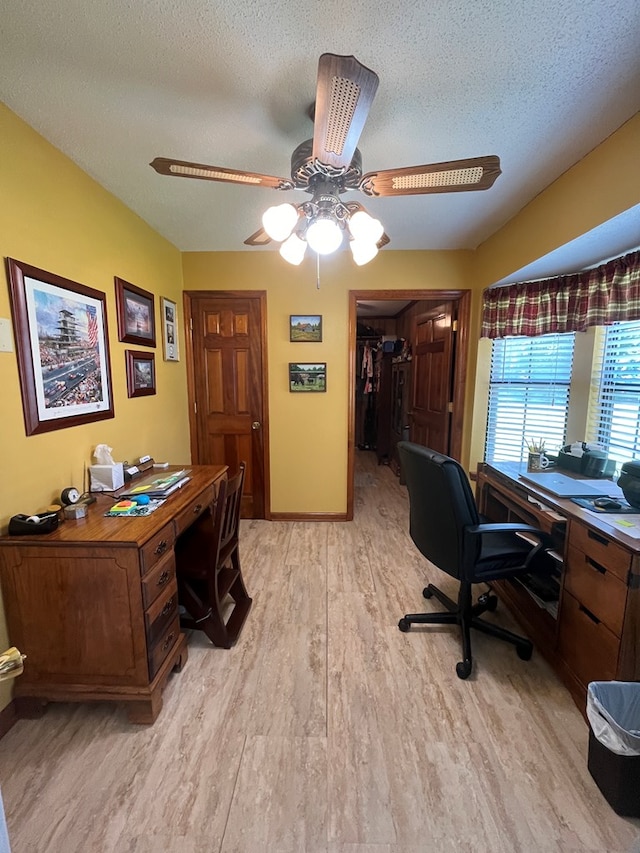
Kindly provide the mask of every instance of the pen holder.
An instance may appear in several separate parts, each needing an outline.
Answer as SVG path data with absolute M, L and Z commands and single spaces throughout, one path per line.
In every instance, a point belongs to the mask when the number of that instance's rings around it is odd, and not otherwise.
M 527 472 L 539 472 L 545 470 L 549 465 L 549 460 L 542 452 L 529 452 L 528 456 L 527 467 Z

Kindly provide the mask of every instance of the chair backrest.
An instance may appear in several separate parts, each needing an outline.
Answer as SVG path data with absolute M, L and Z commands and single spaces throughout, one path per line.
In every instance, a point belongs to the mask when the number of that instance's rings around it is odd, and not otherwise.
M 402 441 L 397 446 L 410 500 L 410 535 L 420 552 L 440 569 L 457 578 L 466 577 L 474 564 L 477 553 L 468 552 L 469 538 L 464 535 L 465 528 L 480 523 L 480 519 L 468 479 L 463 469 L 456 460 L 418 444 Z
M 224 561 L 237 545 L 241 508 L 241 503 L 245 477 L 246 463 L 242 461 L 236 474 L 227 480 L 224 499 L 225 503 L 224 512 L 222 523 L 220 544 L 219 548 L 220 560 Z

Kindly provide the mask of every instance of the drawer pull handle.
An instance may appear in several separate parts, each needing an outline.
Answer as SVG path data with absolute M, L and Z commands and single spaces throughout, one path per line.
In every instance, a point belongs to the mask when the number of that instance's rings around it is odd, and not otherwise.
M 164 606 L 161 614 L 162 616 L 166 616 L 174 607 L 174 597 L 172 596 L 169 600 Z
M 605 537 L 598 534 L 593 531 L 589 530 L 588 533 L 588 538 L 592 539 L 601 544 L 605 546 L 605 547 L 609 545 L 609 540 Z
M 193 513 L 196 514 L 200 513 L 203 507 L 203 505 L 199 503 L 199 504 L 196 505 L 193 510 Z
M 161 540 L 158 544 L 154 552 L 156 555 L 160 555 L 164 553 L 166 551 L 168 544 L 166 540 Z
M 169 570 L 164 570 L 159 577 L 157 581 L 157 586 L 162 587 L 170 580 L 171 574 Z
M 594 570 L 603 575 L 606 574 L 606 568 L 601 565 L 592 559 L 586 556 L 586 563 L 591 566 Z
M 172 643 L 175 635 L 176 634 L 172 631 L 167 637 L 164 643 L 163 642 L 162 650 L 165 651 Z
M 579 610 L 585 614 L 588 618 L 596 624 L 600 624 L 600 620 L 590 611 L 582 605 L 579 605 Z

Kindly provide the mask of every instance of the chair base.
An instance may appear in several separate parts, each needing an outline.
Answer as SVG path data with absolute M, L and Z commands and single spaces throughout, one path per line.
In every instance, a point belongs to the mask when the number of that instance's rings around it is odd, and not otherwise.
M 487 622 L 480 618 L 483 613 L 495 611 L 497 604 L 497 597 L 489 593 L 482 594 L 476 604 L 472 604 L 472 583 L 461 582 L 458 604 L 431 583 L 423 591 L 424 597 L 428 599 L 434 596 L 448 609 L 444 612 L 407 614 L 399 620 L 398 627 L 403 632 L 409 631 L 411 624 L 460 624 L 463 659 L 455 665 L 458 678 L 467 679 L 471 673 L 473 665 L 471 650 L 470 628 L 474 628 L 482 632 L 496 637 L 514 645 L 520 660 L 530 660 L 534 647 L 529 640 L 497 625 Z

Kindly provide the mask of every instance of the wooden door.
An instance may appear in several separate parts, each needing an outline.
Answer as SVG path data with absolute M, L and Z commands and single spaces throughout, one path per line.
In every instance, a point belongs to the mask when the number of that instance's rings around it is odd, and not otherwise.
M 454 302 L 447 301 L 417 316 L 414 336 L 413 369 L 413 391 L 411 411 L 411 440 L 444 454 L 450 455 L 450 424 L 453 406 L 454 346 Z
M 191 331 L 191 346 L 189 370 L 192 454 L 193 464 L 227 464 L 232 475 L 242 461 L 247 462 L 242 507 L 242 518 L 268 518 L 268 436 L 265 401 L 267 397 L 266 374 L 266 317 L 264 292 L 191 292 L 185 294 L 185 312 Z

